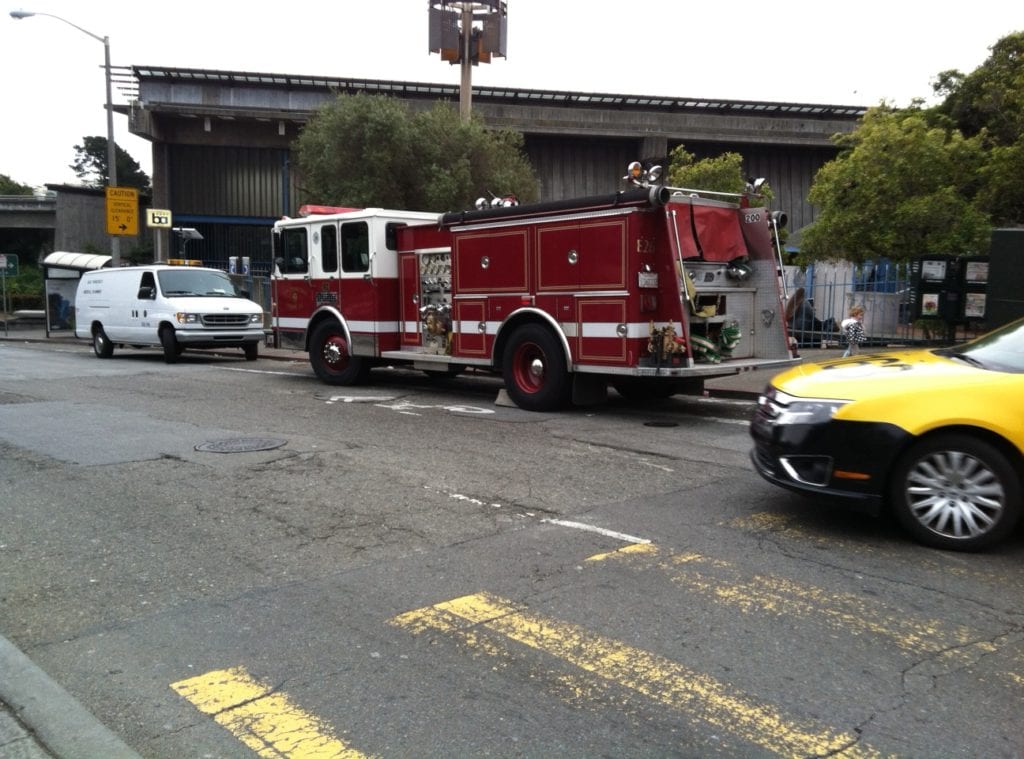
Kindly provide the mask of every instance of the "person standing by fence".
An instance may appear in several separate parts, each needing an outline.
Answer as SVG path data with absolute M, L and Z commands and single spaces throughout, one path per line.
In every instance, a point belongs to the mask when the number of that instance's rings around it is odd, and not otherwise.
M 855 305 L 849 309 L 849 316 L 841 322 L 841 335 L 847 346 L 843 358 L 859 353 L 859 345 L 867 340 L 863 325 L 863 321 L 865 313 L 863 306 Z
M 821 343 L 828 333 L 834 331 L 834 322 L 831 318 L 824 321 L 819 320 L 816 315 L 812 303 L 807 299 L 804 287 L 798 287 L 790 297 L 786 304 L 784 315 L 791 338 L 795 338 L 796 344 L 800 347 L 816 346 Z

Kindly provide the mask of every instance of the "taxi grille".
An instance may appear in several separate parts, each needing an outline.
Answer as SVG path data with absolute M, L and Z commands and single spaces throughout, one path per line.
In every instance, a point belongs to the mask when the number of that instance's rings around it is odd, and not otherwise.
M 231 328 L 244 327 L 249 324 L 250 317 L 246 314 L 203 314 L 201 318 L 203 326 L 222 328 Z

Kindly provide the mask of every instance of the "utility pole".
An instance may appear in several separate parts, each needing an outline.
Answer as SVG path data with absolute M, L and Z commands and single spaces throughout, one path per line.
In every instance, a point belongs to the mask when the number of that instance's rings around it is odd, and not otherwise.
M 505 0 L 429 0 L 429 50 L 440 54 L 442 59 L 453 65 L 457 63 L 461 64 L 460 105 L 460 115 L 463 121 L 469 121 L 472 111 L 472 67 L 482 63 L 489 63 L 492 56 L 507 57 L 507 9 Z M 482 24 L 478 29 L 473 25 L 478 21 Z

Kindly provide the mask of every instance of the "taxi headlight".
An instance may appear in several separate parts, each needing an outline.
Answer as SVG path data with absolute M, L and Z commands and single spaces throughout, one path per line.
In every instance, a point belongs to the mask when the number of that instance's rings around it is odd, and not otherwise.
M 176 312 L 176 319 L 179 324 L 195 324 L 200 322 L 200 317 L 198 314 L 182 312 Z
M 834 417 L 837 412 L 851 401 L 842 399 L 812 398 L 799 398 L 785 394 L 772 388 L 758 399 L 759 410 L 776 425 L 809 424 L 817 424 L 825 422 Z

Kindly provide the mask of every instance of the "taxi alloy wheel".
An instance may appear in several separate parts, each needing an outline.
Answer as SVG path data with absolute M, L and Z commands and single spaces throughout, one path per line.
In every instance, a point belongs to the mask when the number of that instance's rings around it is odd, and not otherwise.
M 891 482 L 890 497 L 896 516 L 911 535 L 924 544 L 939 548 L 968 551 L 978 550 L 996 543 L 1012 530 L 1020 517 L 1021 505 L 1021 483 L 1013 465 L 997 447 L 983 440 L 960 434 L 946 434 L 924 440 L 909 450 L 897 463 Z

